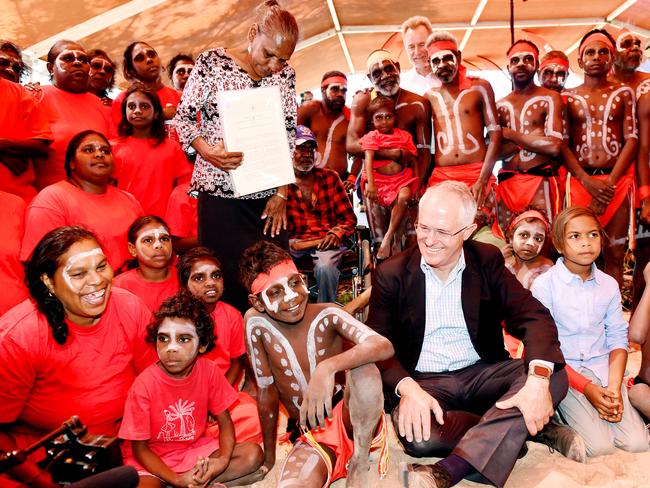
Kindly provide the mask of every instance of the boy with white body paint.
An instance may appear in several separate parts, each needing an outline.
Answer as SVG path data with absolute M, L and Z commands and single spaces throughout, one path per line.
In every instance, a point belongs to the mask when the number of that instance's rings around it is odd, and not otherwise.
M 171 266 L 173 257 L 172 240 L 168 226 L 162 218 L 152 215 L 148 215 L 136 219 L 129 228 L 127 235 L 129 252 L 133 258 L 125 263 L 114 280 L 114 285 L 127 290 L 139 297 L 151 311 L 155 311 L 165 299 L 175 294 L 179 288 L 176 270 Z M 130 269 L 125 272 L 121 272 L 124 268 Z
M 140 487 L 162 487 L 169 483 L 175 487 L 205 487 L 211 483 L 235 480 L 235 484 L 249 484 L 248 476 L 258 468 L 262 460 L 261 448 L 253 443 L 235 443 L 234 427 L 227 409 L 238 397 L 215 362 L 199 357 L 214 347 L 214 324 L 203 303 L 186 291 L 182 291 L 163 302 L 148 329 L 147 341 L 155 343 L 159 361 L 147 368 L 135 381 L 129 393 L 119 437 L 130 441 L 125 450 L 125 463 L 135 466 L 140 476 Z M 206 434 L 208 413 L 215 417 L 220 427 L 218 439 Z
M 386 443 L 381 378 L 374 362 L 388 359 L 394 352 L 389 341 L 332 304 L 309 304 L 307 290 L 303 278 L 285 251 L 269 242 L 263 241 L 246 250 L 240 266 L 242 281 L 250 291 L 249 300 L 253 306 L 245 315 L 246 337 L 249 354 L 259 388 L 258 400 L 264 443 L 264 464 L 257 473 L 262 477 L 273 467 L 275 461 L 278 409 L 280 400 L 287 409 L 290 419 L 299 420 L 303 434 L 294 445 L 281 471 L 278 487 L 295 486 L 320 488 L 348 474 L 347 486 L 368 487 L 367 473 L 369 466 L 368 456 L 371 445 L 380 444 L 385 455 Z M 346 377 L 343 400 L 336 404 L 342 385 L 335 377 L 345 371 Z M 351 342 L 353 346 L 344 351 L 343 341 Z M 380 464 L 380 474 L 386 467 L 383 455 Z
M 560 211 L 562 194 L 558 176 L 559 156 L 563 142 L 563 102 L 559 93 L 536 85 L 534 80 L 535 74 L 539 66 L 539 51 L 536 45 L 526 40 L 518 40 L 508 49 L 508 70 L 514 85 L 514 90 L 497 103 L 498 114 L 502 128 L 503 140 L 502 152 L 503 166 L 499 173 L 499 184 L 496 188 L 499 224 L 504 231 L 513 216 L 529 208 L 534 208 L 544 211 L 550 220 Z

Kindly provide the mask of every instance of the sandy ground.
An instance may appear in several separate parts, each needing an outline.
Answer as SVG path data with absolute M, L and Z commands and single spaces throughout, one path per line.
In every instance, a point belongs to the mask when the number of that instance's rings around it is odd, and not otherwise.
M 505 488 L 565 488 L 588 487 L 615 488 L 635 488 L 650 487 L 650 453 L 633 454 L 618 450 L 612 455 L 591 459 L 585 464 L 573 462 L 556 453 L 550 453 L 548 447 L 528 441 L 529 452 L 524 458 L 518 461 L 507 483 Z M 407 462 L 434 463 L 437 459 L 414 459 L 404 454 L 389 422 L 390 432 L 390 465 L 388 475 L 385 479 L 380 480 L 377 473 L 376 455 L 372 455 L 369 487 L 390 488 L 402 487 L 399 481 L 400 463 Z M 255 488 L 277 488 L 280 468 L 291 446 L 284 444 L 278 446 L 277 456 L 278 460 L 274 468 L 264 480 L 251 486 Z M 640 352 L 631 352 L 628 361 L 628 374 L 635 374 L 639 366 Z M 463 480 L 457 487 L 474 488 L 487 486 Z M 334 488 L 345 488 L 345 479 L 330 485 Z

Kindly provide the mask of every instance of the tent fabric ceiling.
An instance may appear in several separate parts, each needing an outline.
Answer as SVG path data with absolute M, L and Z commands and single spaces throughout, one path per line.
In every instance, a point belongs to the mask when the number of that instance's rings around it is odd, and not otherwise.
M 402 47 L 399 25 L 411 15 L 425 15 L 438 28 L 451 30 L 460 41 L 465 40 L 463 56 L 468 65 L 479 70 L 505 66 L 505 52 L 510 43 L 509 20 L 510 0 L 442 0 L 431 2 L 384 0 L 280 0 L 282 5 L 296 16 L 301 32 L 301 41 L 290 63 L 297 71 L 297 89 L 301 90 L 318 85 L 323 72 L 334 69 L 346 72 L 363 72 L 368 52 L 384 46 L 398 56 L 405 70 L 410 66 Z M 91 48 L 104 48 L 115 60 L 120 60 L 124 47 L 133 40 L 144 40 L 156 48 L 165 62 L 178 52 L 199 53 L 208 48 L 219 46 L 234 47 L 242 44 L 259 0 L 95 0 L 91 2 L 74 0 L 0 0 L 3 15 L 0 19 L 0 34 L 42 57 L 54 38 L 72 38 Z M 571 50 L 572 68 L 577 69 L 574 44 L 591 28 L 601 25 L 615 33 L 622 27 L 627 27 L 647 37 L 650 33 L 650 0 L 579 0 L 571 2 L 564 0 L 515 0 L 515 38 L 528 37 L 554 49 Z M 349 60 L 345 56 L 344 45 L 349 52 Z

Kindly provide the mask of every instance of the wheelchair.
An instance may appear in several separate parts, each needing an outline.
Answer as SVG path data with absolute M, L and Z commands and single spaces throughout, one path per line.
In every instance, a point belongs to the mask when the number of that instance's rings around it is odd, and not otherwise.
M 363 322 L 367 315 L 367 304 L 369 299 L 371 278 L 372 260 L 371 239 L 368 227 L 361 225 L 357 225 L 353 234 L 345 243 L 348 248 L 343 254 L 339 268 L 340 272 L 339 283 L 349 283 L 352 300 L 346 305 L 338 301 L 336 303 L 340 305 L 359 320 Z M 307 254 L 294 260 L 299 271 L 305 275 L 307 279 L 310 301 L 316 302 L 318 295 L 318 288 L 314 275 L 312 257 Z

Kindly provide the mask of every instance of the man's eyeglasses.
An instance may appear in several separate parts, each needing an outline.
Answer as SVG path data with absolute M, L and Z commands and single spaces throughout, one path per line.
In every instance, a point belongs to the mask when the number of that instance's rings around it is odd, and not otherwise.
M 448 241 L 453 237 L 459 234 L 465 230 L 470 227 L 471 224 L 462 228 L 455 232 L 450 232 L 445 230 L 432 228 L 427 227 L 420 224 L 416 224 L 415 228 L 422 236 L 427 237 L 432 237 L 436 238 L 441 241 Z

